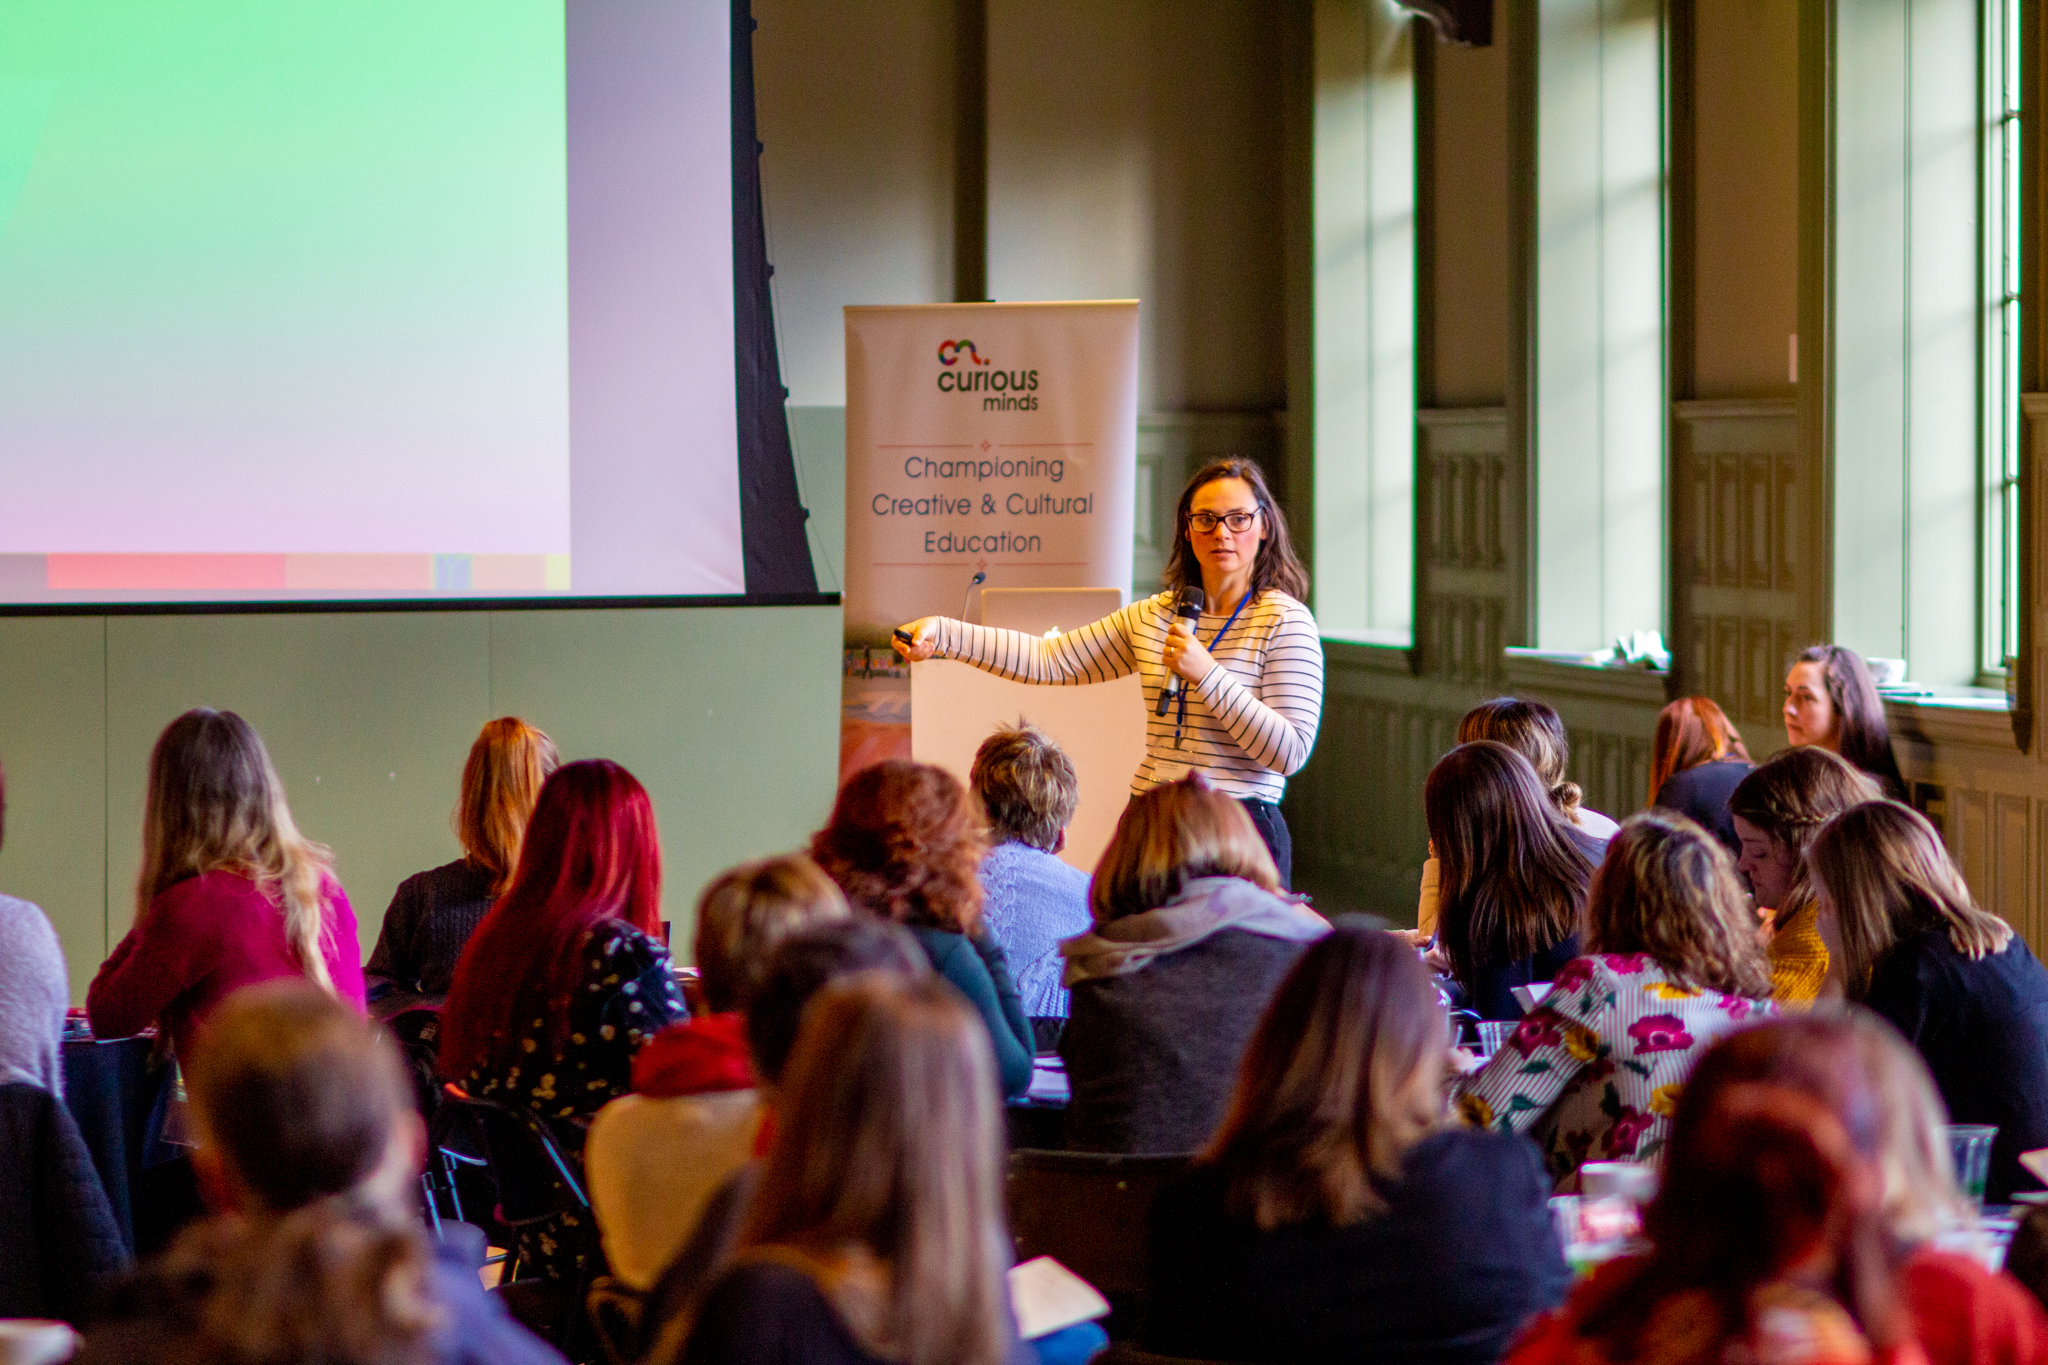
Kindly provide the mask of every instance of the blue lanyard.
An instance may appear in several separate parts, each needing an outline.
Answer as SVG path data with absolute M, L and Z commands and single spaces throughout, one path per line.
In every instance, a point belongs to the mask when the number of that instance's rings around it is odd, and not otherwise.
M 1184 680 L 1178 694 L 1178 705 L 1176 718 L 1175 749 L 1183 748 L 1182 738 L 1186 718 L 1188 694 L 1192 686 Z M 1250 590 L 1240 600 L 1237 607 L 1208 643 L 1207 647 L 1212 653 L 1223 636 L 1235 622 L 1253 594 Z M 1222 667 L 1219 659 L 1217 666 Z M 1196 639 L 1200 638 L 1197 630 Z

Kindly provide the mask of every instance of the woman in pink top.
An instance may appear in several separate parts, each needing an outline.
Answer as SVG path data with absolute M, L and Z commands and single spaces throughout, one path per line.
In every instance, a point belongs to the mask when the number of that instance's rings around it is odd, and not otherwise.
M 255 729 L 234 712 L 197 708 L 171 722 L 152 751 L 135 925 L 104 963 L 89 990 L 86 1009 L 99 1037 L 129 1036 L 154 1023 L 166 1030 L 179 1056 L 189 1056 L 192 1040 L 218 1003 L 241 986 L 300 974 L 360 1010 L 365 999 L 357 927 L 349 902 L 331 872 L 331 853 L 296 830 L 281 782 Z

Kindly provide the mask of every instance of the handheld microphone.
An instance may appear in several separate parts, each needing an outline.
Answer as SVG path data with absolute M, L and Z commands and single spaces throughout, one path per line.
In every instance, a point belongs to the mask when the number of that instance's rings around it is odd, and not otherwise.
M 987 576 L 986 571 L 978 569 L 972 578 L 963 595 L 963 603 L 961 619 L 966 620 L 968 606 L 971 601 L 973 590 L 986 582 Z
M 1202 613 L 1203 593 L 1199 587 L 1190 586 L 1183 588 L 1176 605 L 1176 619 L 1199 622 Z M 1156 714 L 1163 717 L 1166 713 L 1170 703 L 1177 699 L 1185 684 L 1180 674 L 1169 671 L 1165 687 L 1161 691 Z

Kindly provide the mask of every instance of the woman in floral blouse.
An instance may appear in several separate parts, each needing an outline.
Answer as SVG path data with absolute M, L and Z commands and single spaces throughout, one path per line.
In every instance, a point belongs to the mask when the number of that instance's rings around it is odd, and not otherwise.
M 1678 1094 L 1698 1055 L 1714 1040 L 1769 1011 L 1771 980 L 1731 858 L 1718 841 L 1683 816 L 1652 810 L 1624 821 L 1592 883 L 1584 923 L 1587 954 L 1560 968 L 1543 1003 L 1530 1013 L 1484 1068 L 1462 1084 L 1457 1109 L 1468 1124 L 1533 1135 L 1561 1192 L 1577 1191 L 1579 1167 L 1588 1160 L 1652 1160 L 1663 1147 Z
M 601 759 L 564 765 L 543 785 L 511 883 L 475 931 L 458 962 L 441 1026 L 440 1071 L 476 1096 L 527 1107 L 547 1120 L 559 1143 L 580 1154 L 585 1121 L 607 1102 L 631 1090 L 631 1059 L 647 1039 L 689 1012 L 672 978 L 669 954 L 659 939 L 660 852 L 651 803 L 640 783 L 623 767 Z M 523 1273 L 550 1279 L 584 1279 L 600 1263 L 594 1223 L 565 1213 L 526 1228 L 515 1239 Z

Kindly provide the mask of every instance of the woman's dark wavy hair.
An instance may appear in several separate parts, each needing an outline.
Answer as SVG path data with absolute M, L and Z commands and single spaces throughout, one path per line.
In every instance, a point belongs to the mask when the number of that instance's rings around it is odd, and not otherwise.
M 1515 961 L 1551 947 L 1578 930 L 1594 865 L 1574 841 L 1570 827 L 1530 762 L 1516 750 L 1496 741 L 1477 741 L 1456 747 L 1434 765 L 1425 784 L 1424 803 L 1429 836 L 1439 863 L 1440 940 L 1455 977 L 1469 988 L 1483 969 Z
M 1189 519 L 1193 496 L 1203 486 L 1228 477 L 1242 480 L 1250 487 L 1259 506 L 1265 534 L 1253 566 L 1251 590 L 1255 598 L 1268 590 L 1276 590 L 1305 603 L 1309 592 L 1309 576 L 1291 544 L 1285 516 L 1271 494 L 1259 464 L 1245 457 L 1234 456 L 1214 461 L 1197 471 L 1185 486 L 1176 506 L 1174 541 L 1162 578 L 1166 588 L 1175 592 L 1202 585 L 1201 568 L 1192 548 L 1189 532 Z
M 856 773 L 842 788 L 827 826 L 813 837 L 810 855 L 841 888 L 852 905 L 898 923 L 965 933 L 979 925 L 982 896 L 978 869 L 986 847 L 965 787 L 945 770 L 929 765 L 891 759 Z
M 1822 664 L 1825 686 L 1839 726 L 1837 751 L 1853 765 L 1875 777 L 1885 786 L 1885 795 L 1901 800 L 1907 791 L 1891 745 L 1885 711 L 1865 662 L 1857 652 L 1836 644 L 1813 645 L 1800 653 L 1795 661 Z

